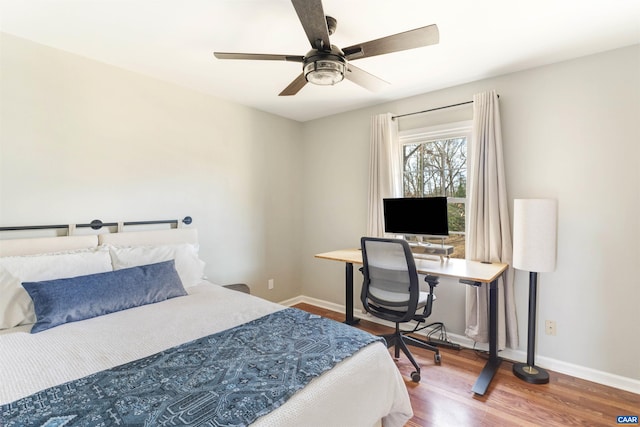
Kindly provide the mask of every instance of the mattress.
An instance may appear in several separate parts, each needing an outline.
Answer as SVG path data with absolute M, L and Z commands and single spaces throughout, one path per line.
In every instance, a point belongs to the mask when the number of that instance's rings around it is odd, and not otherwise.
M 30 334 L 30 326 L 26 325 L 0 331 L 0 404 L 5 404 L 30 395 L 38 391 L 151 355 L 172 347 L 237 326 L 283 309 L 281 305 L 203 281 L 197 285 L 187 288 L 188 295 L 59 326 L 37 334 Z M 382 422 L 385 427 L 403 426 L 412 415 L 408 394 L 403 380 L 383 343 L 377 342 L 363 348 L 311 382 L 295 394 L 283 405 L 256 420 L 252 426 L 373 426 Z

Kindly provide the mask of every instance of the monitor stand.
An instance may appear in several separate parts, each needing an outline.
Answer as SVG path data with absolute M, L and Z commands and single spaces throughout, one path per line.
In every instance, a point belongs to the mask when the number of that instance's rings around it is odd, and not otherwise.
M 420 253 L 413 253 L 413 258 L 417 260 L 436 261 L 440 262 L 440 263 L 444 262 L 445 259 L 448 259 L 448 257 L 431 255 Z
M 410 245 L 411 250 L 415 258 L 422 259 L 429 259 L 433 260 L 439 258 L 440 261 L 443 261 L 444 257 L 449 258 L 454 251 L 454 247 L 449 245 L 428 243 L 429 242 L 419 242 L 415 243 L 411 242 Z

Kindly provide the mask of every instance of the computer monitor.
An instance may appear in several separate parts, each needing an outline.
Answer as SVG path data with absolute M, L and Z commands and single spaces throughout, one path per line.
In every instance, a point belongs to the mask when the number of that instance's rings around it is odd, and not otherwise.
M 445 237 L 449 235 L 448 227 L 447 204 L 447 197 L 421 197 L 419 198 L 395 198 L 383 199 L 384 216 L 385 224 L 385 232 L 396 234 L 423 236 Z

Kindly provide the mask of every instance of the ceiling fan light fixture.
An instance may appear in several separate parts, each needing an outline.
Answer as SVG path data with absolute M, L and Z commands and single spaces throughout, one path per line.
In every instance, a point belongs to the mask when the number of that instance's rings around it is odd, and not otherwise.
M 316 59 L 304 65 L 304 74 L 307 81 L 317 85 L 334 85 L 344 79 L 346 68 L 346 62 L 341 57 L 331 55 L 330 56 Z

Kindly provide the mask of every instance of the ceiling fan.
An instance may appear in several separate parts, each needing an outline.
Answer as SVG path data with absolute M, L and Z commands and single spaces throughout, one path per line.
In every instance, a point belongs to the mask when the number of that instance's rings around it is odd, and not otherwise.
M 309 82 L 319 85 L 334 85 L 345 78 L 371 91 L 377 91 L 389 83 L 353 65 L 349 61 L 436 44 L 440 41 L 437 25 L 431 25 L 358 44 L 341 49 L 331 44 L 329 38 L 335 31 L 338 22 L 333 17 L 325 16 L 321 0 L 291 0 L 312 48 L 306 55 L 254 54 L 240 53 L 214 52 L 214 56 L 219 59 L 262 60 L 289 61 L 303 63 L 303 72 L 282 91 L 278 96 L 288 96 L 295 95 Z

